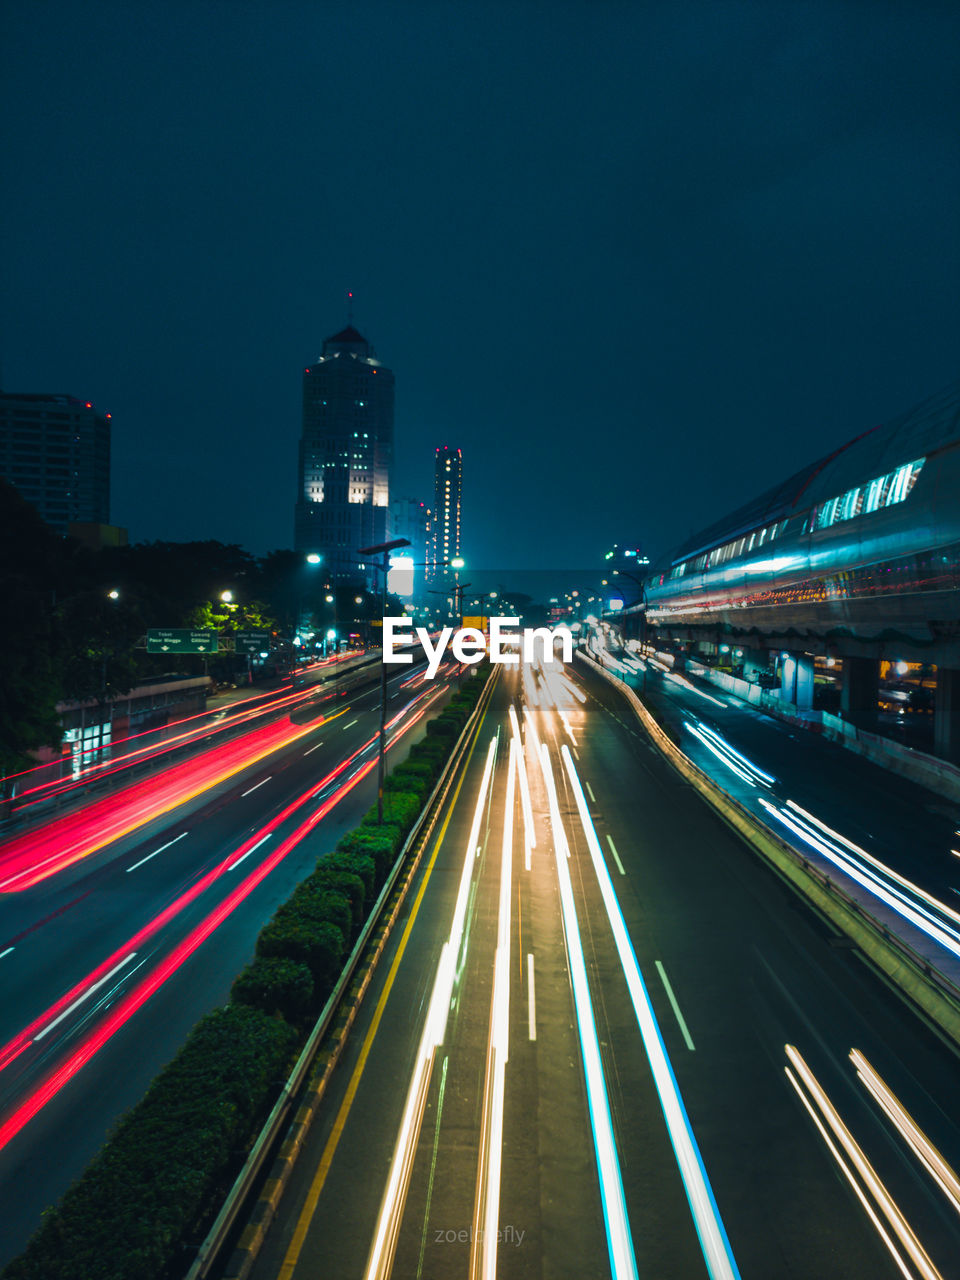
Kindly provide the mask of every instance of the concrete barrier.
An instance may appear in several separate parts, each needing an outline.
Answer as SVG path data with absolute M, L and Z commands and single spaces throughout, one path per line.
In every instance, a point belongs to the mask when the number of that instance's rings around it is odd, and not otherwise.
M 712 808 L 786 882 L 838 930 L 851 939 L 898 993 L 956 1048 L 960 1051 L 960 990 L 906 943 L 870 914 L 825 873 L 808 860 L 698 768 L 666 734 L 633 690 L 578 650 L 577 656 L 623 694 L 656 747 Z

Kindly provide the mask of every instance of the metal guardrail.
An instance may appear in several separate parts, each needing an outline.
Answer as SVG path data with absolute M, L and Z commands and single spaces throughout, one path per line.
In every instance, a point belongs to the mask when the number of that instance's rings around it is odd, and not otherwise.
M 495 671 L 490 677 L 417 821 L 407 837 L 345 965 L 338 982 L 323 1008 L 295 1065 L 190 1268 L 184 1280 L 204 1280 L 218 1259 L 263 1170 L 265 1164 L 290 1118 L 291 1111 L 344 997 L 349 989 L 356 970 L 404 869 L 411 852 L 419 842 L 420 848 L 408 871 L 413 877 L 468 748 L 472 735 L 477 728 L 489 702 L 496 676 Z
M 756 850 L 791 887 L 851 938 L 911 1003 L 919 1008 L 956 1050 L 960 1050 L 960 988 L 901 937 L 890 930 L 829 876 L 727 792 L 690 760 L 663 730 L 632 688 L 578 648 L 577 655 L 619 691 L 623 693 L 660 752 L 686 778 L 726 823 Z M 809 892 L 814 885 L 819 892 Z

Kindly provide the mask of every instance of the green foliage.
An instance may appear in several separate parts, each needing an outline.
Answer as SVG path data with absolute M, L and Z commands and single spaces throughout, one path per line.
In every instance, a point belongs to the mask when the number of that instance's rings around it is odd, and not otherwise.
M 372 857 L 361 852 L 341 851 L 332 852 L 318 861 L 316 874 L 327 871 L 340 872 L 360 878 L 364 889 L 364 903 L 365 913 L 371 907 L 377 895 L 376 874 L 376 864 Z
M 302 885 L 304 889 L 313 892 L 334 892 L 348 901 L 350 909 L 349 929 L 347 936 L 351 938 L 356 937 L 367 913 L 367 890 L 364 880 L 357 874 L 321 863 Z M 370 863 L 371 881 L 374 869 Z
M 294 1026 L 303 1019 L 314 1005 L 314 982 L 310 971 L 305 964 L 281 957 L 257 957 L 238 976 L 231 988 L 231 1001 L 258 1009 L 270 1016 L 279 1015 Z
M 283 914 L 279 912 L 260 932 L 256 945 L 256 954 L 265 957 L 276 957 L 292 959 L 307 966 L 313 978 L 315 1004 L 320 1005 L 325 1000 L 336 983 L 346 946 L 343 932 L 334 924 L 291 909 Z
M 297 1036 L 288 1025 L 248 1006 L 236 1005 L 208 1014 L 197 1024 L 180 1052 L 155 1080 L 141 1102 L 118 1123 L 106 1145 L 67 1192 L 58 1207 L 48 1212 L 24 1253 L 3 1271 L 4 1280 L 155 1280 L 172 1263 L 206 1211 L 212 1194 L 262 1119 L 289 1064 Z
M 366 854 L 373 859 L 376 869 L 376 883 L 378 891 L 383 884 L 399 850 L 403 838 L 400 827 L 386 823 L 382 825 L 362 825 L 342 838 L 337 846 L 337 852 Z

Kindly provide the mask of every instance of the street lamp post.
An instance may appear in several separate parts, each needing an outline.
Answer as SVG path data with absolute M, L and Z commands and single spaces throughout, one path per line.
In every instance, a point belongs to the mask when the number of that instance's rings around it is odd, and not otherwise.
M 378 823 L 383 824 L 383 801 L 385 766 L 385 737 L 387 690 L 387 680 L 386 665 L 381 652 L 381 699 L 378 766 Z M 382 572 L 381 595 L 382 602 L 381 623 L 385 614 L 390 551 L 412 544 L 405 537 L 359 550 L 361 557 L 374 556 L 382 554 L 382 563 L 373 563 Z

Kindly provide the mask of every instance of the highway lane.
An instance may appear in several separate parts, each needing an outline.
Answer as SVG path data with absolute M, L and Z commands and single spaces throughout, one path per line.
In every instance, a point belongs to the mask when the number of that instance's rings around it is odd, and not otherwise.
M 957 1215 L 878 1110 L 847 1059 L 852 1047 L 861 1050 L 956 1167 L 960 1138 L 949 1111 L 957 1079 L 956 1060 L 803 908 L 633 734 L 614 691 L 566 673 L 585 701 L 553 692 L 562 707 L 520 705 L 518 680 L 504 678 L 489 709 L 458 795 L 379 970 L 328 1098 L 254 1272 L 257 1279 L 376 1275 L 699 1275 L 880 1277 L 903 1274 L 826 1144 L 784 1068 L 803 1090 L 806 1067 L 822 1082 L 945 1277 L 958 1250 Z M 523 723 L 523 760 L 535 845 L 529 851 L 518 770 L 510 798 L 510 703 Z M 483 1249 L 485 1206 L 495 1186 L 500 1243 L 492 1253 Z M 510 956 L 506 1023 L 498 994 L 498 961 Z M 443 988 L 445 942 L 459 960 Z M 630 954 L 638 960 L 647 1002 L 639 999 Z M 380 1224 L 384 1265 L 369 1265 Z M 498 1043 L 508 1054 L 498 1085 Z
M 684 752 L 706 773 L 834 879 L 955 983 L 960 986 L 960 859 L 951 850 L 957 846 L 960 807 L 812 733 L 764 715 L 690 674 L 665 672 L 650 662 L 646 672 L 624 671 L 627 681 L 672 728 Z M 889 890 L 906 892 L 911 909 L 931 910 L 935 919 L 917 924 L 902 913 L 903 902 L 889 902 Z M 881 897 L 861 881 L 864 872 L 880 871 L 885 897 Z M 910 881 L 910 886 L 901 885 L 883 868 Z M 909 886 L 937 899 L 933 905 Z M 883 865 L 875 868 L 859 850 Z M 852 855 L 853 873 L 847 860 Z
M 4 894 L 0 911 L 4 927 L 0 974 L 5 997 L 0 1005 L 0 1043 L 14 1051 L 0 1075 L 0 1161 L 0 1191 L 5 1207 L 0 1228 L 0 1258 L 10 1257 L 26 1240 L 43 1207 L 60 1193 L 98 1147 L 110 1122 L 134 1101 L 200 1015 L 225 999 L 234 976 L 250 957 L 256 932 L 325 850 L 356 822 L 375 797 L 376 730 L 379 719 L 379 688 L 356 694 L 336 718 L 313 726 L 305 738 L 198 799 L 22 894 Z M 119 1010 L 145 976 L 163 965 L 229 894 L 237 897 L 244 882 L 262 875 L 290 833 L 328 809 L 328 814 L 297 842 L 152 997 L 18 1133 L 5 1128 L 54 1067 L 60 1067 Z M 407 670 L 391 678 L 391 717 L 420 697 L 390 732 L 397 736 L 390 759 L 399 759 L 424 730 L 426 702 L 434 714 L 448 694 L 445 678 L 424 685 Z M 352 753 L 356 758 L 235 867 L 235 857 L 300 796 L 337 771 Z M 151 923 L 166 910 L 170 916 L 150 933 Z M 356 773 L 360 781 L 338 799 Z M 149 933 L 130 948 L 130 938 Z M 115 951 L 118 968 L 106 961 Z

